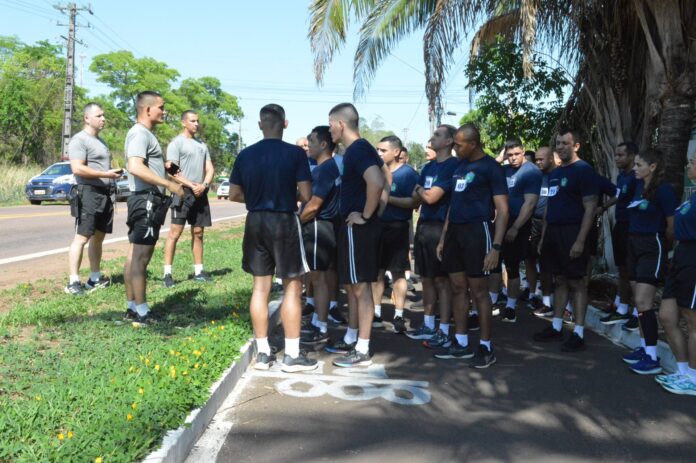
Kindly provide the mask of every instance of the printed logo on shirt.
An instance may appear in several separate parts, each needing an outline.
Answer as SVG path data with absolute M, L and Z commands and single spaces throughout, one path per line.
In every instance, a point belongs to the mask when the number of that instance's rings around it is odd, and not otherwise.
M 691 204 L 690 201 L 686 201 L 677 209 L 681 215 L 686 215 L 690 209 L 691 208 Z
M 555 196 L 558 192 L 559 187 L 557 186 L 553 186 L 548 189 L 548 196 L 551 197 Z
M 540 196 L 544 197 L 549 196 L 549 188 L 547 187 L 542 187 L 540 191 Z
M 475 177 L 475 173 L 473 172 L 469 172 L 465 177 L 466 182 L 468 183 L 472 183 Z
M 516 182 L 516 177 L 512 176 L 514 177 L 507 177 L 507 184 L 508 188 L 512 188 L 515 186 Z
M 392 182 L 390 190 L 392 193 L 396 192 L 397 186 L 394 182 L 393 184 Z
M 433 188 L 432 187 L 432 185 L 434 181 L 434 177 L 430 176 L 426 176 L 424 184 L 424 188 L 427 189 Z
M 460 192 L 464 191 L 467 185 L 467 183 L 466 179 L 462 178 L 457 178 L 454 191 L 456 192 Z
M 628 185 L 623 185 L 621 191 L 622 194 L 626 194 L 627 193 L 627 189 Z
M 650 202 L 646 200 L 642 200 L 640 203 L 639 208 L 641 210 L 646 210 L 648 207 L 649 203 Z
M 568 180 L 565 176 L 563 179 L 562 177 L 560 184 L 562 187 L 566 187 L 568 183 Z

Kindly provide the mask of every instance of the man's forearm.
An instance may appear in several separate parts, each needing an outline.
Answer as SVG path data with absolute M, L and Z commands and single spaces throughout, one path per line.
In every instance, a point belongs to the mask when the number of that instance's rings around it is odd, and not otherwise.
M 168 180 L 159 176 L 155 174 L 147 167 L 141 164 L 136 164 L 131 166 L 129 163 L 129 173 L 137 177 L 144 182 L 154 186 L 161 186 L 165 188 L 169 185 Z
M 405 198 L 390 196 L 388 202 L 390 205 L 406 209 L 412 209 L 416 207 L 416 202 L 411 198 Z
M 525 200 L 518 216 L 512 226 L 513 227 L 518 230 L 527 223 L 530 219 L 534 211 L 536 205 L 535 202 L 526 202 Z
M 496 210 L 495 227 L 493 243 L 502 244 L 507 229 L 508 217 L 508 212 L 504 211 Z
M 366 218 L 371 218 L 377 210 L 379 206 L 380 200 L 383 190 L 382 188 L 377 186 L 368 184 L 366 192 L 366 200 L 362 215 Z

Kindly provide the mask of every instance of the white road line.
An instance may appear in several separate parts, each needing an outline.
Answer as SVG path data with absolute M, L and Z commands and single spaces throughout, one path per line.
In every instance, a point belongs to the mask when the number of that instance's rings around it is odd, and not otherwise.
M 4 265 L 48 256 L 58 254 L 69 252 L 69 247 L 64 247 L 51 250 L 8 258 L 0 259 L 0 265 Z M 239 218 L 245 217 L 247 214 L 239 214 L 237 215 L 218 218 L 212 220 L 213 223 Z M 121 237 L 104 240 L 103 244 L 110 244 L 127 240 L 128 236 L 123 236 Z M 160 229 L 160 233 L 167 232 L 169 231 L 169 227 Z

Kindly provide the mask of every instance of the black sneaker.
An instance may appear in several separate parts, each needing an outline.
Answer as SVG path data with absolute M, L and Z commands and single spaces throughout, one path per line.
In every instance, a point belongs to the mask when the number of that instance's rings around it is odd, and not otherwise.
M 124 315 L 124 320 L 131 321 L 132 321 L 136 320 L 138 315 L 136 311 L 132 309 L 128 308 L 127 308 Z
M 258 353 L 256 357 L 256 362 L 254 365 L 254 369 L 259 370 L 265 371 L 270 369 L 271 365 L 275 362 L 276 358 L 273 354 Z
M 156 324 L 160 322 L 160 317 L 156 315 L 151 311 L 148 311 L 144 316 L 140 316 L 140 315 L 136 313 L 136 318 L 132 321 L 140 325 L 152 325 Z
M 359 366 L 368 366 L 372 364 L 372 361 L 369 354 L 365 354 L 361 353 L 354 349 L 351 352 L 343 356 L 337 358 L 332 361 L 333 365 L 340 367 L 347 368 Z
M 339 340 L 330 340 L 325 347 L 325 351 L 330 353 L 341 354 L 347 354 L 354 350 L 356 343 L 349 343 L 351 344 L 345 342 L 342 336 Z
M 607 316 L 600 318 L 600 323 L 607 325 L 612 325 L 623 322 L 625 322 L 631 317 L 627 314 L 620 314 L 616 312 L 610 312 Z
M 329 310 L 328 319 L 332 324 L 337 325 L 342 325 L 347 323 L 347 321 L 341 312 L 337 305 Z
M 68 284 L 64 289 L 65 294 L 70 294 L 74 296 L 81 296 L 85 294 L 84 288 L 80 282 L 75 282 Z
M 456 338 L 454 338 L 449 346 L 441 348 L 438 352 L 434 354 L 434 357 L 440 359 L 469 359 L 474 357 L 474 353 L 469 346 L 461 346 L 456 340 Z
M 533 335 L 533 340 L 537 342 L 558 342 L 562 341 L 563 337 L 562 331 L 556 331 L 552 326 L 548 326 L 541 331 Z
M 484 345 L 480 344 L 475 355 L 473 357 L 471 361 L 469 366 L 473 368 L 482 369 L 487 368 L 495 363 L 497 360 L 493 352 Z
M 307 345 L 312 345 L 327 341 L 328 339 L 328 332 L 322 332 L 318 327 L 313 327 L 314 329 L 309 332 L 305 333 L 301 333 L 300 339 L 300 343 Z
M 492 316 L 497 318 L 506 307 L 506 305 L 507 301 L 502 301 L 498 300 L 492 307 Z
M 313 325 L 310 317 L 306 317 L 301 319 L 301 333 L 309 333 L 313 331 L 316 327 Z
M 503 312 L 503 315 L 501 319 L 502 322 L 511 323 L 515 323 L 516 321 L 516 310 L 509 307 L 506 307 Z
M 542 303 L 538 308 L 534 310 L 533 314 L 538 317 L 542 318 L 549 317 L 553 316 L 554 312 L 553 308 L 550 307 L 543 304 L 543 301 Z
M 201 272 L 195 275 L 194 274 L 193 280 L 197 282 L 212 282 L 213 280 L 211 276 L 206 272 L 205 271 L 201 271 Z
M 372 323 L 372 327 L 377 328 L 383 327 L 383 320 L 381 316 L 374 315 L 373 321 Z
M 630 332 L 637 331 L 639 328 L 639 322 L 638 317 L 631 315 L 630 315 L 627 322 L 622 325 L 622 330 L 627 331 L 632 331 Z
M 107 277 L 102 275 L 97 281 L 92 281 L 90 277 L 85 284 L 85 288 L 90 291 L 93 290 L 106 288 L 111 285 L 111 280 Z
M 532 295 L 529 300 L 529 306 L 535 310 L 543 306 L 543 302 L 542 298 L 536 295 Z
M 166 288 L 170 288 L 174 286 L 175 284 L 174 280 L 171 274 L 165 274 L 163 280 L 163 286 Z
M 404 333 L 406 332 L 406 328 L 404 319 L 401 317 L 395 317 L 392 323 L 394 332 L 398 334 Z
M 574 324 L 575 320 L 574 314 L 568 310 L 564 310 L 563 317 L 562 315 L 563 323 L 566 324 Z
M 561 351 L 566 352 L 576 352 L 585 350 L 584 339 L 580 337 L 577 333 L 573 332 L 569 338 L 564 342 L 562 343 L 561 347 Z
M 530 301 L 530 290 L 529 288 L 525 288 L 522 292 L 520 299 L 524 301 Z
M 468 330 L 471 331 L 476 331 L 480 330 L 480 326 L 479 315 L 476 313 L 471 313 L 469 314 L 468 323 Z
M 313 304 L 307 303 L 303 309 L 302 311 L 302 315 L 303 317 L 314 313 L 315 311 L 315 306 L 314 308 Z
M 439 329 L 431 338 L 424 341 L 422 341 L 422 345 L 427 348 L 432 349 L 450 348 L 452 341 L 449 336 Z
M 283 360 L 283 364 L 281 368 L 283 372 L 289 373 L 314 370 L 318 367 L 318 363 L 316 359 L 311 359 L 307 358 L 306 353 L 302 351 L 300 351 L 299 355 L 295 358 L 285 355 Z

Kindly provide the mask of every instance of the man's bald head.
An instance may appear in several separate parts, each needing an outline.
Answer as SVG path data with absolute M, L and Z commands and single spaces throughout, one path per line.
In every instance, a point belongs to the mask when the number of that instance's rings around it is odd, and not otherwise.
M 538 149 L 535 154 L 535 164 L 545 173 L 550 171 L 555 167 L 555 163 L 554 152 L 550 147 L 545 146 Z
M 359 127 L 359 115 L 357 110 L 353 104 L 349 103 L 341 103 L 332 108 L 329 113 L 329 119 L 343 122 L 349 130 L 358 131 Z
M 456 131 L 463 134 L 466 139 L 471 142 L 476 144 L 476 146 L 481 146 L 481 139 L 480 132 L 478 128 L 475 124 L 471 123 L 466 123 L 459 127 Z

